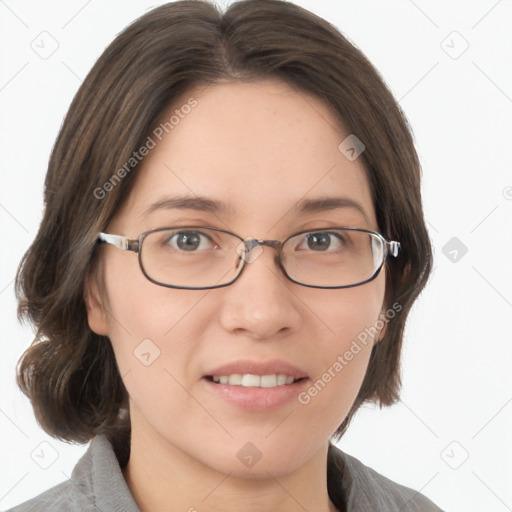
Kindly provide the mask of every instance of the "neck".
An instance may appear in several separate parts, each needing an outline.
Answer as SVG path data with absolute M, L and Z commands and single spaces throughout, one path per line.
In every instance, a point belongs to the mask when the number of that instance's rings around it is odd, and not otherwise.
M 295 512 L 301 509 L 310 512 L 333 512 L 337 510 L 329 499 L 327 488 L 327 442 L 314 456 L 298 469 L 288 474 L 274 476 L 269 472 L 257 478 L 246 478 L 220 472 L 204 464 L 153 432 L 142 432 L 132 425 L 130 458 L 123 472 L 127 483 L 141 512 L 162 512 L 170 510 L 180 510 L 190 512 L 218 511 L 227 512 L 233 511 L 256 512 L 271 510 L 277 512 Z

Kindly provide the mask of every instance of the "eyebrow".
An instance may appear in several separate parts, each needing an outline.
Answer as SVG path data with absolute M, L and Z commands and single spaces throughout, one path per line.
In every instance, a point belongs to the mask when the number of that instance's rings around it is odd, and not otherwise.
M 369 220 L 368 215 L 361 204 L 354 200 L 346 197 L 324 197 L 326 198 L 306 199 L 298 202 L 295 208 L 296 213 L 313 213 L 346 208 L 355 210 L 361 214 L 368 222 Z
M 154 203 L 141 214 L 144 216 L 148 215 L 157 210 L 162 209 L 186 209 L 216 213 L 220 213 L 226 211 L 227 209 L 226 205 L 219 201 L 215 201 L 204 197 L 194 196 L 196 197 L 188 196 L 176 196 L 172 197 L 166 197 L 161 199 Z
M 225 212 L 229 209 L 225 203 L 204 197 L 196 196 L 175 196 L 163 198 L 154 203 L 141 214 L 145 216 L 157 210 L 166 209 L 192 210 L 209 212 L 218 214 Z M 361 204 L 354 200 L 346 197 L 325 197 L 314 199 L 305 199 L 298 202 L 292 210 L 296 214 L 307 214 L 346 208 L 355 210 L 361 214 L 368 222 L 368 216 Z

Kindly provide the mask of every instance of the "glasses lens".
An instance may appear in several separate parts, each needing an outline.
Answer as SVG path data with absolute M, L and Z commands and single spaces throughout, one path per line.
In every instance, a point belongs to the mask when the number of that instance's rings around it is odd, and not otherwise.
M 228 283 L 234 279 L 238 273 L 240 267 L 240 263 L 236 248 L 240 243 L 240 239 L 233 235 L 224 232 L 206 228 L 177 228 L 157 230 L 148 233 L 143 240 L 140 257 L 144 271 L 152 280 L 168 285 L 187 288 L 199 288 L 215 286 Z
M 301 283 L 321 287 L 338 287 L 355 285 L 371 279 L 380 268 L 384 259 L 384 241 L 377 235 L 361 231 L 345 229 L 331 229 L 333 230 L 312 231 L 295 236 L 287 240 L 283 248 L 283 265 L 291 278 Z

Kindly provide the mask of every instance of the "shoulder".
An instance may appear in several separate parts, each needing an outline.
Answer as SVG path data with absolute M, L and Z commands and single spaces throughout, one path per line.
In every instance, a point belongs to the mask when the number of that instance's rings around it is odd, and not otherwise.
M 339 475 L 338 482 L 342 488 L 348 512 L 362 512 L 378 510 L 382 512 L 388 511 L 415 512 L 444 512 L 438 506 L 418 491 L 399 484 L 378 473 L 355 458 L 343 452 L 332 444 L 329 450 L 329 458 L 331 473 L 335 472 Z
M 7 511 L 8 512 L 40 512 L 44 510 L 46 512 L 69 512 L 77 510 L 91 511 L 95 509 L 87 506 L 87 502 L 94 501 L 94 494 L 92 491 L 92 479 L 90 478 L 92 471 L 91 445 L 86 452 L 78 461 L 73 471 L 71 478 L 47 490 L 35 497 Z M 99 446 L 95 446 L 95 451 L 98 451 Z
M 8 510 L 7 512 L 39 512 L 43 510 L 49 512 L 58 512 L 66 510 L 70 510 L 70 504 L 72 500 L 70 491 L 71 489 L 71 484 L 69 480 L 59 484 L 44 492 L 38 496 Z
M 74 468 L 70 479 L 57 485 L 37 496 L 7 511 L 8 512 L 89 512 L 98 511 L 121 512 L 140 512 L 135 503 L 124 478 L 113 448 L 110 442 L 104 435 L 94 437 L 87 450 L 79 460 Z

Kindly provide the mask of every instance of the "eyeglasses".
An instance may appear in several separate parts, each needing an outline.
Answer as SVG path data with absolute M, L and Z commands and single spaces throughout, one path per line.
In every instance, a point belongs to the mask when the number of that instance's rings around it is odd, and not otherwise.
M 244 239 L 238 235 L 219 228 L 191 226 L 157 228 L 144 232 L 135 240 L 124 236 L 104 233 L 99 234 L 98 243 L 107 243 L 123 250 L 137 252 L 140 266 L 145 277 L 155 284 L 171 288 L 190 289 L 211 289 L 230 285 L 239 277 L 246 264 L 255 260 L 263 250 L 263 245 L 277 249 L 276 262 L 286 277 L 296 284 L 316 288 L 346 288 L 361 285 L 376 278 L 388 256 L 397 257 L 400 247 L 400 242 L 386 240 L 381 234 L 364 229 L 352 228 L 331 228 L 303 231 L 293 234 L 281 242 L 273 240 Z

